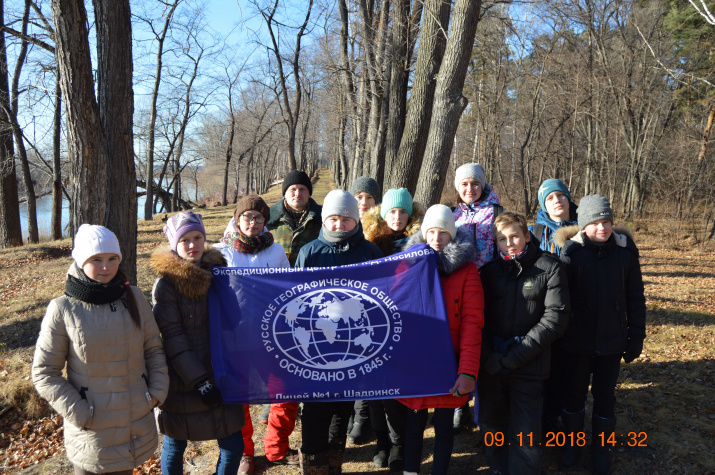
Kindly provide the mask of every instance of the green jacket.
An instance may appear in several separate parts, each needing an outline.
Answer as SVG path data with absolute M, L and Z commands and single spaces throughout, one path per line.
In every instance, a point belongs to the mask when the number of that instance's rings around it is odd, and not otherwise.
M 267 228 L 272 234 L 275 242 L 279 244 L 284 248 L 290 264 L 293 268 L 301 248 L 318 237 L 322 226 L 322 218 L 321 220 L 322 207 L 310 197 L 308 205 L 308 213 L 306 218 L 297 229 L 292 229 L 287 222 L 284 204 L 284 199 L 270 207 L 270 219 L 267 224 Z

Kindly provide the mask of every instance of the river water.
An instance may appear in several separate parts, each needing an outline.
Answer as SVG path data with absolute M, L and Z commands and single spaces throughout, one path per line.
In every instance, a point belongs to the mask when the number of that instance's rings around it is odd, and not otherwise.
M 37 208 L 37 217 L 39 233 L 41 239 L 48 239 L 51 233 L 51 218 L 52 212 L 51 208 L 52 202 L 52 195 L 47 195 L 38 199 L 36 204 Z M 20 204 L 20 213 L 22 233 L 23 240 L 26 242 L 27 238 L 27 204 Z M 68 233 L 67 225 L 69 220 L 69 216 L 68 201 L 63 199 L 62 218 L 63 237 L 67 237 Z M 137 215 L 139 220 L 144 218 L 144 211 L 145 195 L 138 198 Z

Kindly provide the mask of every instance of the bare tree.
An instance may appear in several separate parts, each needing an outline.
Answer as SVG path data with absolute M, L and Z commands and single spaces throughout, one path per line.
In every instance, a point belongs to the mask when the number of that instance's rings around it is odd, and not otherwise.
M 161 82 L 161 78 L 163 70 L 163 63 L 164 45 L 174 12 L 181 0 L 174 0 L 173 3 L 163 3 L 168 10 L 164 19 L 163 27 L 160 31 L 156 31 L 150 18 L 140 18 L 148 24 L 154 35 L 157 43 L 156 64 L 156 68 L 152 93 L 150 111 L 150 121 L 148 126 L 147 151 L 147 156 L 145 169 L 146 193 L 146 197 L 144 207 L 144 220 L 153 220 L 154 178 L 153 172 L 154 168 L 155 138 L 156 119 L 157 117 L 157 103 Z
M 439 201 L 446 178 L 446 171 L 460 117 L 468 102 L 462 93 L 468 64 L 470 59 L 477 26 L 480 16 L 481 0 L 457 0 L 454 5 L 449 35 L 444 58 L 438 74 L 434 103 L 434 107 L 422 169 L 415 194 L 415 200 L 424 203 L 435 203 Z
M 414 194 L 421 167 L 433 109 L 433 100 L 437 77 L 446 45 L 446 34 L 449 23 L 451 2 L 446 0 L 429 0 L 424 3 L 423 23 L 413 86 L 405 121 L 405 126 L 396 160 L 389 183 L 391 188 L 406 187 Z
M 0 193 L 0 248 L 20 246 L 23 244 L 22 239 L 16 176 L 12 130 L 10 127 L 0 127 L 0 176 L 1 180 Z M 5 110 L 10 110 L 10 96 L 8 76 L 8 68 L 4 28 L 0 33 L 0 107 Z M 0 25 L 5 27 L 4 12 L 4 1 L 0 0 Z
M 305 18 L 302 24 L 298 27 L 298 31 L 292 57 L 289 64 L 293 80 L 293 104 L 291 104 L 287 82 L 287 75 L 284 71 L 284 58 L 275 30 L 279 24 L 276 19 L 276 12 L 280 2 L 276 0 L 274 4 L 270 9 L 259 9 L 268 29 L 272 45 L 270 49 L 275 58 L 280 87 L 279 92 L 282 102 L 284 118 L 288 133 L 288 144 L 289 164 L 290 170 L 297 169 L 295 153 L 295 141 L 300 112 L 303 89 L 301 84 L 300 65 L 301 43 L 307 29 L 313 5 L 313 0 L 309 0 Z
M 88 22 L 87 13 L 83 3 L 70 0 L 51 0 L 55 29 L 56 53 L 62 94 L 65 99 L 68 151 L 70 163 L 70 187 L 72 199 L 70 211 L 70 234 L 74 236 L 81 223 L 106 224 L 107 172 L 108 159 L 104 145 L 104 138 L 98 104 L 94 94 L 94 82 L 88 38 Z
M 104 145 L 108 162 L 107 166 L 106 193 L 107 214 L 105 218 L 106 226 L 115 232 L 118 238 L 122 252 L 124 270 L 131 282 L 136 283 L 137 204 L 136 179 L 133 145 L 133 123 L 134 101 L 132 82 L 133 61 L 132 56 L 131 15 L 129 0 L 93 0 L 97 33 L 98 64 L 97 64 L 98 98 L 102 130 L 104 130 Z
M 22 18 L 20 48 L 11 82 L 11 95 L 10 108 L 4 110 L 8 122 L 12 128 L 15 144 L 20 162 L 23 178 L 27 208 L 28 243 L 39 243 L 39 233 L 37 223 L 36 201 L 34 185 L 24 141 L 22 130 L 18 121 L 19 82 L 28 49 L 27 30 L 30 8 L 30 0 L 25 0 Z

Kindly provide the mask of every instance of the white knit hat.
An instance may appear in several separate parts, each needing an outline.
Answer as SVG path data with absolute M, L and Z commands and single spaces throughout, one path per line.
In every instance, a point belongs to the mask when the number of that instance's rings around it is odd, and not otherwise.
M 322 207 L 322 221 L 324 222 L 328 217 L 336 215 L 348 217 L 353 219 L 357 224 L 359 221 L 359 214 L 358 203 L 354 196 L 345 190 L 336 189 L 329 192 L 325 198 Z
M 118 240 L 116 236 L 111 230 L 99 225 L 82 224 L 76 234 L 74 240 L 74 247 L 72 251 L 72 257 L 80 268 L 90 258 L 95 255 L 103 253 L 113 253 L 118 255 L 121 261 L 122 257 Z
M 459 190 L 459 184 L 464 180 L 468 178 L 476 179 L 484 190 L 486 183 L 485 171 L 482 165 L 477 163 L 468 163 L 459 167 L 455 172 L 455 189 Z
M 437 227 L 443 229 L 449 233 L 452 239 L 455 238 L 457 230 L 453 213 L 449 207 L 441 204 L 435 204 L 429 208 L 425 214 L 421 227 L 422 236 L 426 238 L 426 234 L 429 229 Z

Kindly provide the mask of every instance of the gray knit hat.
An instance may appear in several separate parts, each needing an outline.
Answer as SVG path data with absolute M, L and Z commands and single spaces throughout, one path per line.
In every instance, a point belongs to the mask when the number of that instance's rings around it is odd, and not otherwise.
M 328 217 L 337 215 L 351 218 L 357 223 L 359 223 L 359 214 L 358 203 L 352 194 L 344 190 L 337 189 L 330 191 L 326 196 L 322 208 L 322 214 L 321 216 L 323 223 Z
M 613 211 L 608 200 L 604 196 L 597 194 L 583 196 L 578 206 L 577 213 L 579 230 L 582 230 L 591 223 L 602 220 L 607 220 L 613 223 Z
M 432 228 L 439 228 L 443 229 L 449 233 L 452 239 L 455 238 L 457 230 L 455 223 L 454 215 L 450 208 L 441 204 L 437 204 L 430 207 L 425 214 L 421 227 L 422 236 L 426 238 L 427 231 Z
M 381 201 L 381 194 L 379 185 L 375 179 L 370 177 L 365 176 L 361 176 L 356 179 L 352 184 L 350 189 L 350 193 L 354 196 L 361 192 L 365 192 L 373 196 L 373 197 L 378 205 Z
M 486 183 L 485 171 L 483 165 L 476 163 L 468 163 L 459 167 L 455 172 L 455 189 L 459 190 L 459 184 L 464 180 L 468 178 L 476 179 L 484 190 Z

